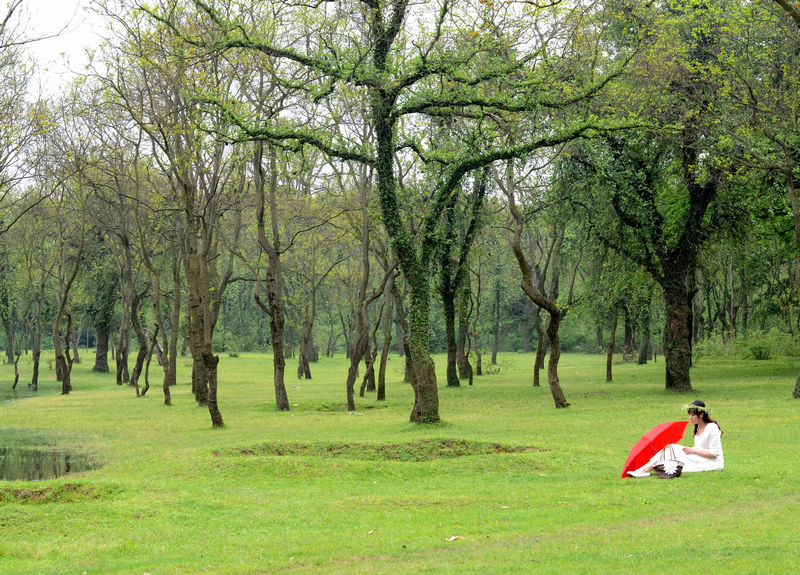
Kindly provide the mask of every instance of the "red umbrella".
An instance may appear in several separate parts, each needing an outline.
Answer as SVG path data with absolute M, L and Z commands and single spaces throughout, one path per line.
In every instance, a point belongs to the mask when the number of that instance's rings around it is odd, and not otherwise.
M 640 439 L 631 449 L 622 471 L 622 478 L 627 477 L 627 471 L 635 470 L 646 464 L 649 460 L 666 446 L 670 444 L 679 442 L 683 437 L 688 421 L 684 420 L 659 424 L 643 435 Z

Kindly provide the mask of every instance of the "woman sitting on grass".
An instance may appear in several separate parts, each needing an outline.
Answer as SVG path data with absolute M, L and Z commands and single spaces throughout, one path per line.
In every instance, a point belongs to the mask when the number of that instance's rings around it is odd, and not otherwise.
M 692 472 L 722 470 L 724 466 L 724 461 L 721 440 L 722 432 L 717 422 L 709 416 L 709 410 L 703 401 L 696 400 L 685 407 L 689 416 L 689 422 L 694 424 L 694 447 L 686 447 L 679 444 L 673 444 L 672 446 L 675 457 L 683 463 L 683 472 Z M 664 458 L 663 452 L 659 452 L 646 464 L 637 470 L 627 472 L 630 477 L 648 477 L 655 464 Z

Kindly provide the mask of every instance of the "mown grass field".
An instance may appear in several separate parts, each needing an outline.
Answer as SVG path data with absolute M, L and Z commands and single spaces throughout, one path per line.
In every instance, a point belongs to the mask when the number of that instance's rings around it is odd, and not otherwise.
M 561 365 L 562 386 L 572 407 L 555 410 L 548 387 L 532 388 L 531 355 L 501 354 L 501 373 L 476 379 L 474 387 L 440 388 L 442 424 L 427 427 L 408 423 L 413 393 L 401 380 L 402 360 L 393 357 L 386 402 L 378 405 L 372 396 L 358 400 L 357 414 L 344 411 L 345 359 L 324 359 L 312 366 L 313 380 L 287 379 L 292 412 L 275 412 L 269 355 L 243 354 L 237 358 L 221 356 L 219 400 L 226 427 L 212 430 L 207 410 L 195 406 L 190 393 L 188 359 L 183 359 L 173 406 L 163 406 L 158 368 L 148 397 L 138 399 L 131 388 L 115 386 L 112 374 L 91 374 L 88 360 L 74 369 L 72 394 L 65 397 L 45 364 L 40 392 L 9 394 L 11 367 L 0 365 L 0 440 L 25 430 L 96 454 L 105 463 L 101 469 L 41 482 L 0 482 L 0 574 L 124 574 L 248 573 L 448 574 L 700 572 L 707 573 L 796 573 L 800 564 L 800 487 L 797 460 L 800 431 L 800 401 L 790 398 L 800 362 L 779 358 L 758 362 L 703 359 L 693 370 L 694 394 L 678 396 L 663 389 L 663 364 L 615 366 L 615 382 L 606 384 L 603 356 L 565 355 Z M 655 423 L 684 418 L 682 405 L 698 397 L 709 403 L 723 428 L 726 471 L 685 475 L 677 480 L 619 479 L 630 446 Z

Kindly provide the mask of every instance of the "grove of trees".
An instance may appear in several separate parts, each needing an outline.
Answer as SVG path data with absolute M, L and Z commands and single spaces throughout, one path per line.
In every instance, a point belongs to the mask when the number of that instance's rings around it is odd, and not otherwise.
M 702 345 L 747 341 L 756 358 L 768 355 L 766 332 L 794 343 L 800 324 L 800 207 L 795 190 L 800 172 L 800 10 L 792 3 L 775 1 L 491 0 L 348 0 L 307 2 L 300 0 L 95 0 L 90 8 L 107 22 L 108 36 L 96 49 L 89 67 L 53 95 L 36 95 L 24 0 L 13 0 L 0 20 L 0 311 L 7 361 L 19 383 L 19 357 L 31 353 L 34 390 L 51 352 L 63 395 L 72 391 L 71 368 L 91 347 L 96 371 L 111 373 L 109 359 L 116 361 L 116 383 L 147 395 L 153 357 L 161 367 L 163 402 L 170 404 L 180 354 L 191 355 L 193 397 L 218 428 L 224 426 L 217 371 L 220 353 L 271 349 L 275 408 L 288 411 L 286 357 L 298 357 L 297 378 L 311 378 L 320 355 L 347 354 L 351 367 L 342 376 L 342 397 L 354 412 L 356 390 L 385 399 L 388 355 L 402 355 L 414 397 L 410 421 L 431 424 L 441 419 L 434 353 L 447 352 L 446 385 L 454 388 L 498 369 L 497 351 L 532 351 L 531 382 L 536 387 L 547 356 L 547 381 L 556 409 L 570 405 L 557 370 L 562 349 L 607 354 L 607 381 L 613 380 L 614 353 L 642 364 L 663 355 L 666 389 L 691 391 L 691 363 Z

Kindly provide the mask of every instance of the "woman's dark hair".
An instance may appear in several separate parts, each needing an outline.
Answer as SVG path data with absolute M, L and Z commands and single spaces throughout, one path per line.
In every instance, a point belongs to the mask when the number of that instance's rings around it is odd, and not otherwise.
M 720 434 L 722 434 L 722 430 L 717 421 L 711 418 L 704 402 L 698 399 L 687 406 L 688 413 L 693 413 L 700 416 L 706 424 L 711 423 L 715 423 L 720 429 Z M 698 434 L 697 433 L 698 426 L 699 425 L 695 424 L 694 429 L 694 435 Z M 693 409 L 692 406 L 696 406 L 704 409 Z

